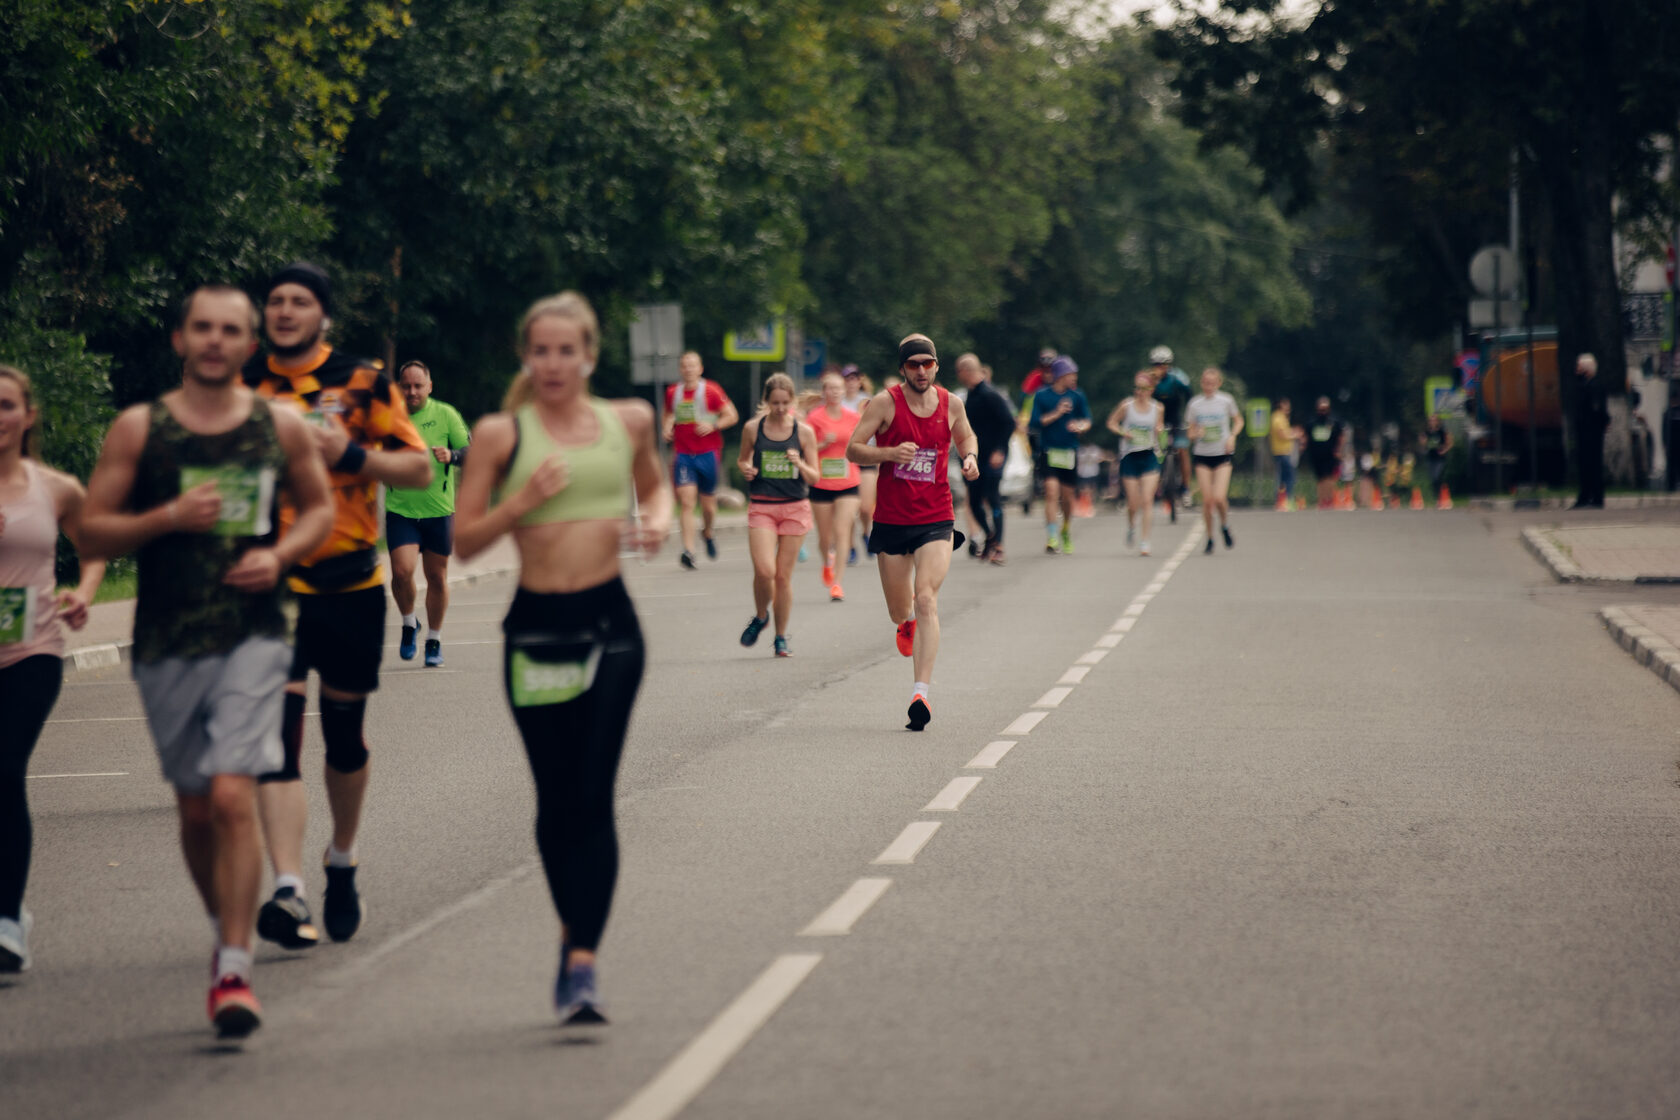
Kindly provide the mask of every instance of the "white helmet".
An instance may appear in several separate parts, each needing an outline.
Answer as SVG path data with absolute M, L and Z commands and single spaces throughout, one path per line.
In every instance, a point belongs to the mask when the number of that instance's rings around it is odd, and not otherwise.
M 1149 358 L 1151 364 L 1171 364 L 1174 356 L 1171 348 L 1164 346 L 1158 346 L 1150 351 Z

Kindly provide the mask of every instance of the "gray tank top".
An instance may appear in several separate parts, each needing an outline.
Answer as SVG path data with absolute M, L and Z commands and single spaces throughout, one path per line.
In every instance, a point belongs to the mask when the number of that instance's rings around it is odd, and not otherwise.
M 788 452 L 800 449 L 798 423 L 794 421 L 790 437 L 780 440 L 772 439 L 766 433 L 768 415 L 760 418 L 754 445 L 753 462 L 758 472 L 748 486 L 752 501 L 779 503 L 799 501 L 808 498 L 807 485 Z
M 1155 427 L 1160 416 L 1162 405 L 1158 402 L 1151 402 L 1150 408 L 1138 410 L 1135 399 L 1129 397 L 1120 419 L 1122 430 L 1120 445 L 1121 458 L 1136 452 L 1157 450 Z

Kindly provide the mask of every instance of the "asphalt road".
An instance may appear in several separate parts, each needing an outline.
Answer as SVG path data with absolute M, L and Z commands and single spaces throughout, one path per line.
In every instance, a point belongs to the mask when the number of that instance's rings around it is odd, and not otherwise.
M 928 731 L 903 731 L 910 665 L 896 654 L 871 565 L 849 570 L 847 602 L 829 604 L 812 563 L 798 569 L 790 661 L 736 643 L 751 610 L 743 537 L 724 537 L 724 559 L 688 574 L 670 557 L 629 569 L 651 659 L 618 786 L 623 869 L 600 968 L 613 1025 L 593 1033 L 555 1027 L 548 1005 L 558 933 L 531 840 L 529 777 L 499 686 L 499 623 L 511 582 L 456 589 L 442 670 L 396 661 L 394 628 L 368 731 L 375 768 L 360 853 L 368 919 L 354 941 L 292 955 L 264 945 L 255 978 L 267 1021 L 243 1049 L 217 1048 L 202 1015 L 209 932 L 177 854 L 174 813 L 124 669 L 73 674 L 33 761 L 35 970 L 0 984 L 0 1115 L 23 1117 L 359 1116 L 450 1117 L 1671 1117 L 1680 1114 L 1679 697 L 1605 639 L 1589 599 L 1558 588 L 1496 517 L 1405 512 L 1236 515 L 1237 548 L 1183 554 L 1191 525 L 1158 529 L 1154 559 L 1127 554 L 1115 516 L 1080 523 L 1074 557 L 1034 555 L 1037 532 L 1015 517 L 1012 564 L 1002 570 L 959 559 L 942 597 L 944 634 Z M 317 733 L 311 729 L 311 846 L 326 844 Z

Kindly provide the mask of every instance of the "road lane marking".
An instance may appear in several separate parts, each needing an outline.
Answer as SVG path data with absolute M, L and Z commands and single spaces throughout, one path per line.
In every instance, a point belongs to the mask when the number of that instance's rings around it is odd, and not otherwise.
M 966 798 L 983 780 L 980 776 L 959 776 L 951 780 L 942 791 L 923 808 L 922 812 L 954 812 L 959 810 L 962 803 Z
M 1030 711 L 1022 714 L 1003 730 L 1000 734 L 1017 736 L 1029 734 L 1049 713 L 1043 711 Z
M 1101 662 L 1107 655 L 1108 651 L 1104 649 L 1094 649 L 1083 654 L 1077 659 L 1076 664 L 1087 665 L 1095 665 Z
M 1125 633 L 1117 632 L 1110 632 L 1099 637 L 1094 644 L 1097 647 L 1104 649 L 1111 649 L 1119 645 Z
M 1076 685 L 1082 683 L 1090 671 L 1090 666 L 1077 666 L 1069 668 L 1056 683 L 1064 685 Z
M 1153 595 L 1158 593 L 1164 589 L 1165 584 L 1165 580 L 1158 580 L 1146 586 L 1145 592 Z
M 1133 604 L 1146 604 L 1154 598 L 1154 593 L 1146 592 L 1142 592 L 1133 597 Z
M 968 763 L 965 768 L 995 768 L 998 763 L 1016 743 L 1012 740 L 992 741 Z
M 1071 687 L 1057 687 L 1049 690 L 1032 704 L 1034 708 L 1054 708 L 1059 706 L 1073 691 Z
M 90 772 L 86 773 L 31 774 L 26 776 L 31 779 L 93 778 L 129 776 L 129 772 Z
M 657 1076 L 610 1116 L 608 1120 L 672 1120 L 709 1085 L 752 1036 L 756 1034 L 817 966 L 823 955 L 815 953 L 782 954 L 671 1061 Z
M 50 725 L 61 724 L 76 724 L 106 722 L 127 722 L 144 721 L 147 717 L 143 715 L 132 717 L 95 717 L 50 719 L 45 722 Z
M 1143 613 L 1146 604 L 1134 601 L 1133 603 L 1129 604 L 1123 613 L 1123 619 L 1134 619 Z
M 887 878 L 864 878 L 858 880 L 834 902 L 801 931 L 800 936 L 839 936 L 849 934 L 855 924 L 882 896 L 894 881 Z
M 1112 632 L 1123 633 L 1128 632 L 1133 629 L 1137 621 L 1136 617 L 1122 617 L 1115 622 L 1110 628 Z
M 900 834 L 872 863 L 878 865 L 894 865 L 911 864 L 920 851 L 940 827 L 940 822 L 918 821 L 907 825 Z

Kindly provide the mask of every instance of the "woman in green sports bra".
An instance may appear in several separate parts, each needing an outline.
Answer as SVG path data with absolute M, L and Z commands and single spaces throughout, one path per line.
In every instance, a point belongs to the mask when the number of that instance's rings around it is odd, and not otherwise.
M 504 622 L 504 685 L 531 767 L 537 794 L 537 840 L 553 902 L 561 919 L 560 962 L 553 998 L 562 1023 L 601 1024 L 606 1019 L 596 985 L 595 956 L 610 907 L 618 866 L 612 790 L 646 654 L 635 611 L 620 575 L 619 554 L 626 535 L 652 555 L 670 529 L 673 500 L 657 450 L 653 410 L 642 400 L 604 401 L 590 396 L 587 383 L 598 353 L 599 329 L 593 310 L 581 296 L 568 292 L 539 301 L 526 313 L 518 336 L 523 368 L 508 391 L 503 410 L 478 422 L 457 498 L 455 546 L 468 558 L 511 531 L 520 556 L 519 586 Z M 640 527 L 629 531 L 633 487 L 641 514 Z

